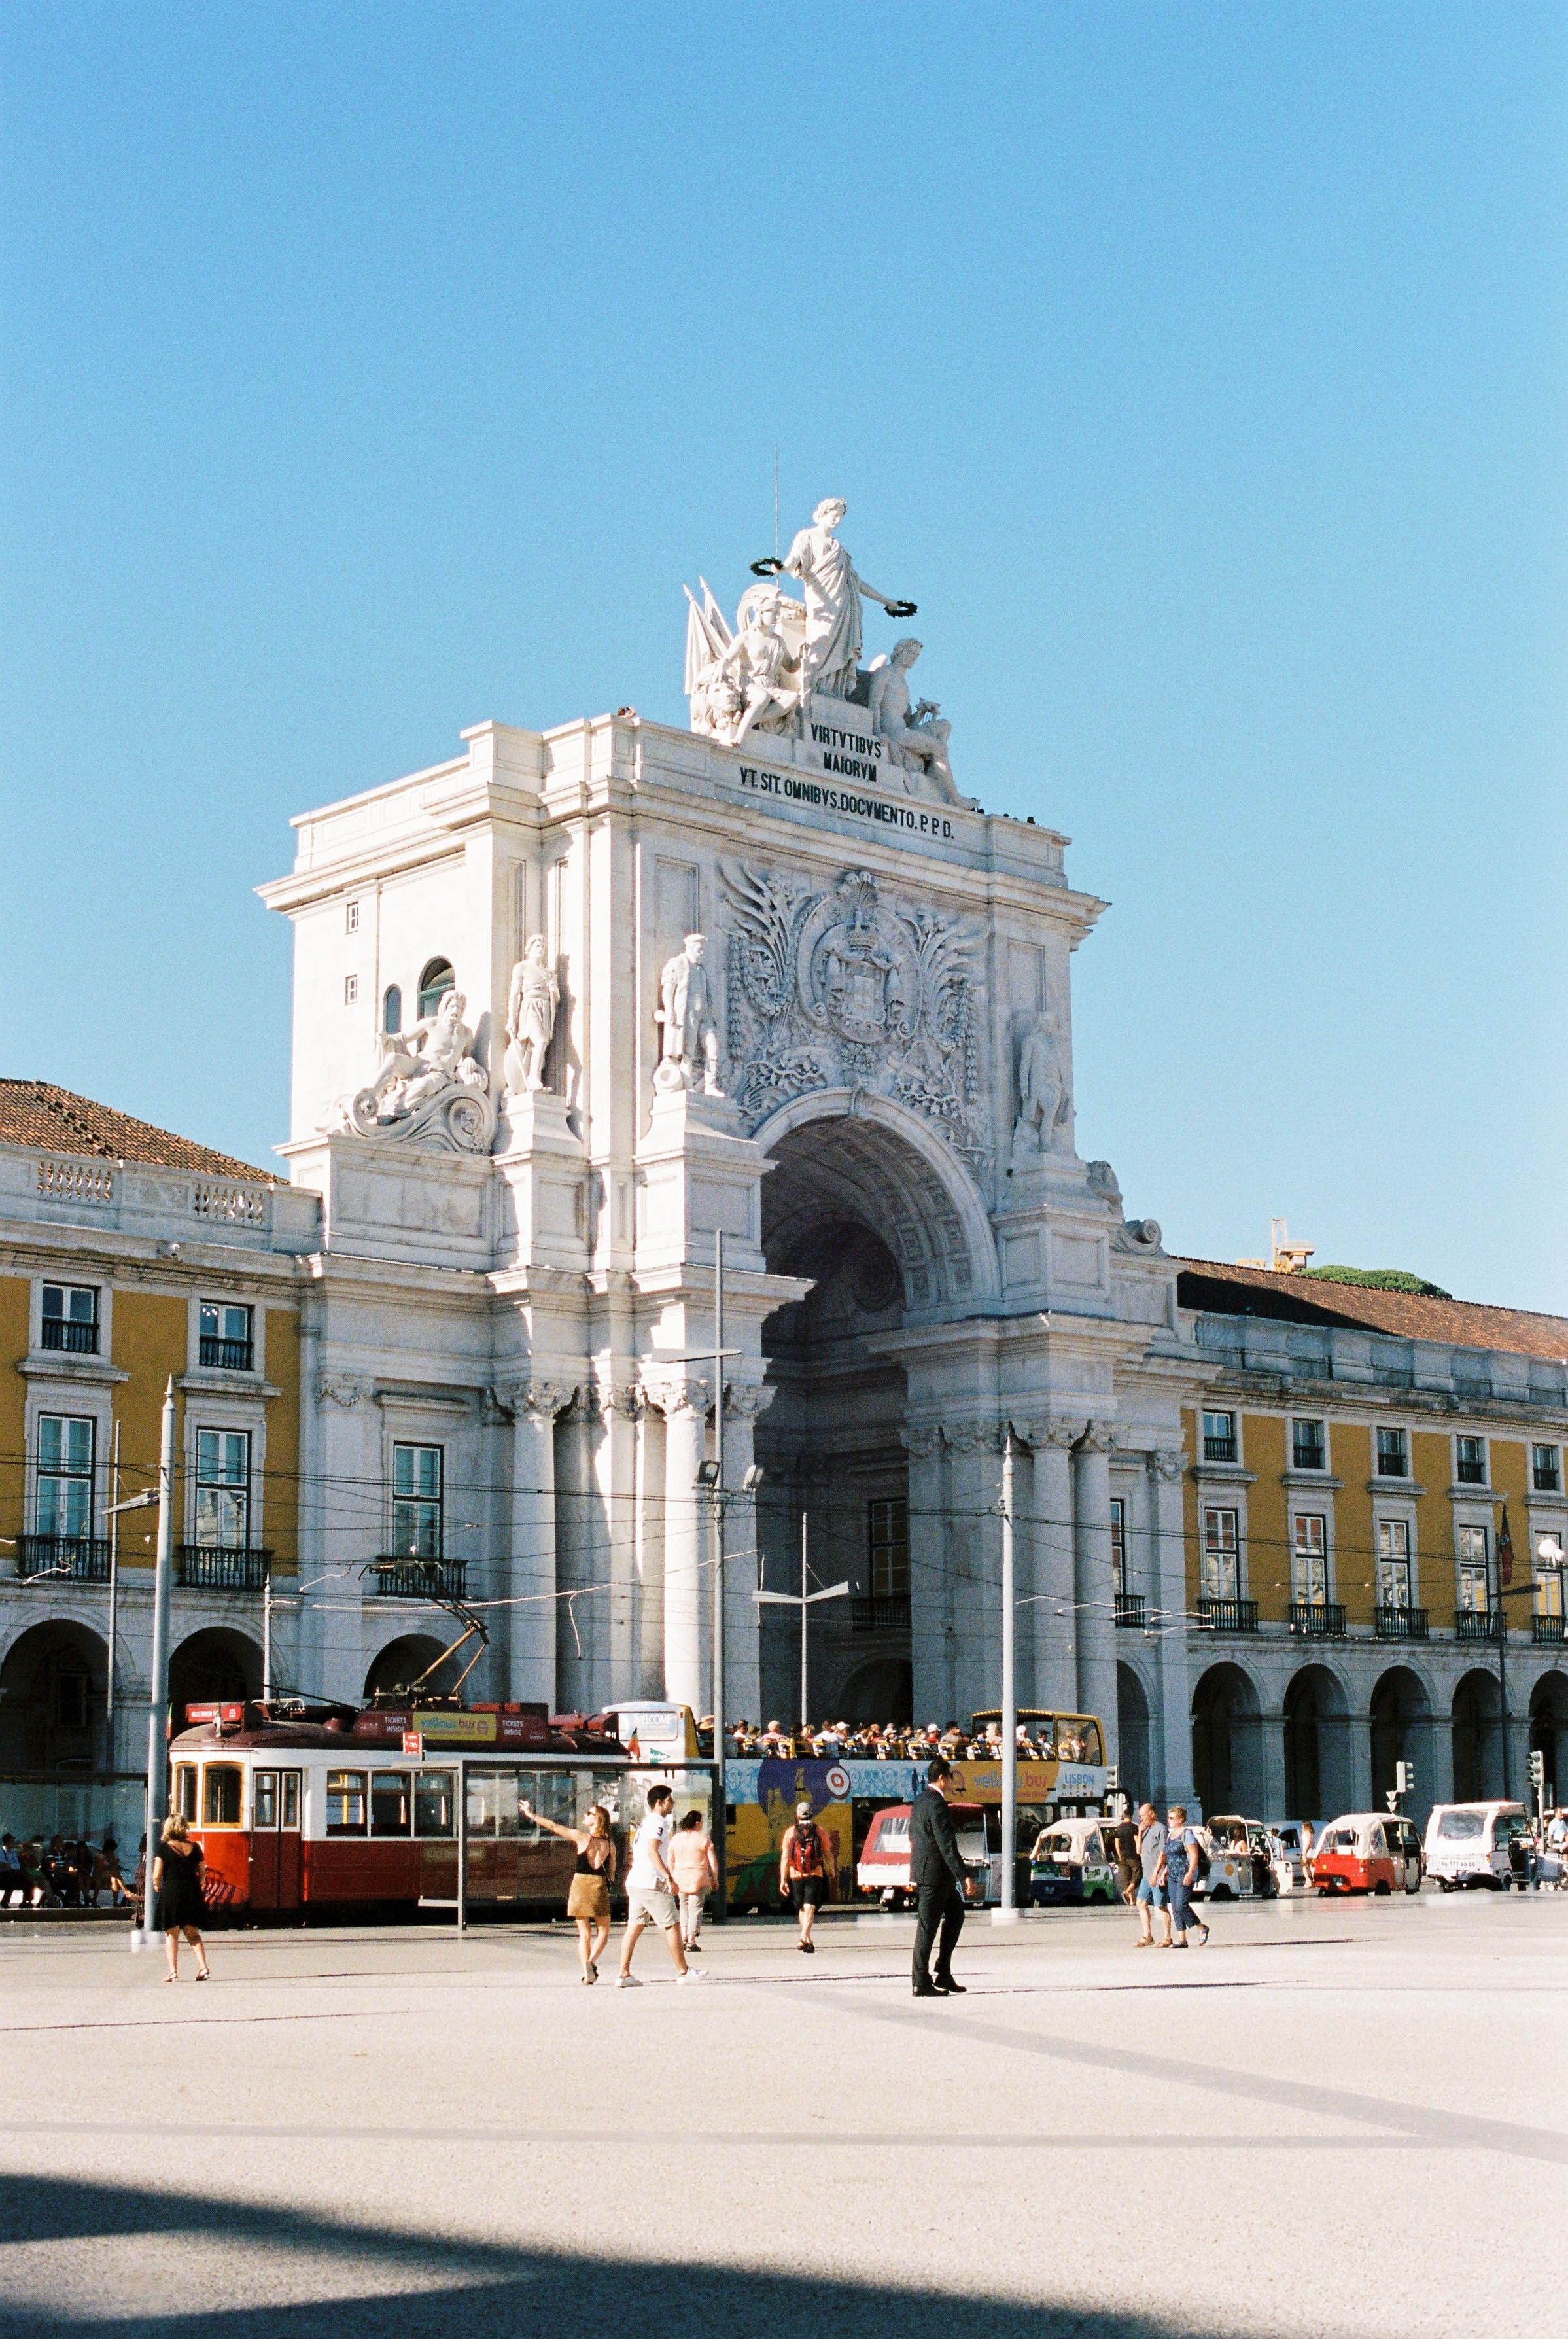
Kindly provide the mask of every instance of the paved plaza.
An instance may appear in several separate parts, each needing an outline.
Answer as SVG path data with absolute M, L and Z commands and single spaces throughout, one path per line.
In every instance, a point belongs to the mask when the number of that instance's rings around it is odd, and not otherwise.
M 211 1986 L 163 1984 L 161 1956 L 132 1955 L 121 1932 L 9 1925 L 0 1934 L 5 2074 L 0 2127 L 0 2332 L 427 2338 L 472 2333 L 792 2339 L 798 2334 L 1465 2334 L 1560 2328 L 1568 2213 L 1568 1897 L 1443 1898 L 1407 1903 L 1221 1910 L 1208 1950 L 1137 1954 L 1120 1912 L 1060 1912 L 1005 1933 L 971 1918 L 960 1954 L 963 1999 L 911 2001 L 908 1919 L 833 1919 L 809 1963 L 780 1924 L 748 1920 L 706 1937 L 704 1987 L 677 1989 L 656 1939 L 639 1949 L 640 1992 L 583 1989 L 564 1927 L 217 1934 Z

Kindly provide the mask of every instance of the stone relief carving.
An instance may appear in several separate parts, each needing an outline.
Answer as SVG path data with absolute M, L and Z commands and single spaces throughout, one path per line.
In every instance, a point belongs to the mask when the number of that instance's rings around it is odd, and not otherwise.
M 1151 1478 L 1168 1483 L 1175 1483 L 1185 1475 L 1186 1461 L 1184 1454 L 1178 1450 L 1156 1449 L 1146 1456 L 1146 1466 Z
M 527 942 L 524 956 L 514 966 L 510 981 L 506 1031 L 508 1043 L 504 1061 L 505 1084 L 508 1095 L 535 1094 L 544 1090 L 544 1066 L 554 1032 L 559 1001 L 559 986 L 554 972 L 547 966 L 545 936 L 534 933 Z
M 1076 1451 L 1100 1454 L 1110 1451 L 1114 1442 L 1114 1426 L 1109 1421 L 1090 1419 L 1086 1424 Z
M 721 869 L 737 918 L 729 936 L 728 1055 L 739 1070 L 734 1095 L 749 1128 L 783 1102 L 824 1086 L 864 1087 L 898 1099 L 940 1128 L 960 1156 L 982 1173 L 991 1159 L 988 1124 L 980 1101 L 978 1019 L 969 941 L 953 922 L 906 903 L 883 903 L 873 874 L 847 871 L 832 891 L 801 888 L 786 876 L 736 862 Z
M 351 1409 L 360 1402 L 368 1392 L 369 1384 L 365 1380 L 351 1376 L 323 1374 L 318 1377 L 317 1387 L 318 1399 L 321 1404 L 332 1403 L 345 1409 Z
M 712 977 L 705 962 L 705 935 L 693 933 L 685 937 L 682 951 L 665 963 L 660 979 L 660 1004 L 656 1012 L 662 1028 L 660 1061 L 655 1074 L 655 1089 L 663 1091 L 700 1090 L 707 1095 L 722 1096 L 719 1081 L 719 1038 L 714 1012 Z
M 381 1035 L 380 1062 L 374 1079 L 339 1109 L 339 1124 L 361 1136 L 408 1140 L 424 1138 L 459 1152 L 487 1153 L 495 1137 L 497 1111 L 486 1071 L 473 1055 L 474 1031 L 461 1020 L 465 998 L 454 989 L 444 993 L 435 1014 L 421 1021 L 410 1032 Z
M 521 1413 L 549 1422 L 574 1402 L 577 1394 L 576 1385 L 540 1380 L 528 1380 L 498 1385 L 490 1392 L 497 1406 L 515 1419 Z
M 1015 1169 L 1069 1146 L 1071 1101 L 1058 1016 L 1049 1010 L 1037 1012 L 1029 1021 L 1019 1041 L 1016 1074 L 1019 1104 L 1012 1139 L 1012 1159 Z

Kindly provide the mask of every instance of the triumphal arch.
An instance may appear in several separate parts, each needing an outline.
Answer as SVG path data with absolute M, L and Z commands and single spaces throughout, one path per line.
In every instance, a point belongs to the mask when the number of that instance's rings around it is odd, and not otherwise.
M 1011 1444 L 1020 1594 L 1021 1701 L 1116 1714 L 1118 1596 L 1132 1555 L 1152 1614 L 1184 1616 L 1178 1396 L 1192 1367 L 1157 1224 L 1127 1216 L 1111 1167 L 1080 1156 L 1074 1100 L 1071 963 L 1104 905 L 1070 879 L 1054 828 L 982 811 L 950 722 L 912 690 L 914 603 L 878 593 L 856 573 L 835 498 L 729 605 L 701 580 L 686 593 L 687 729 L 645 721 L 631 708 L 538 732 L 487 722 L 464 734 L 461 756 L 301 817 L 294 873 L 263 891 L 297 932 L 291 1177 L 321 1197 L 321 1247 L 311 1260 L 304 1572 L 334 1588 L 302 1624 L 300 1677 L 352 1694 L 423 1643 L 413 1562 L 436 1558 L 490 1620 L 489 1690 L 578 1711 L 650 1693 L 708 1702 L 712 1510 L 702 1483 L 721 1395 L 725 1486 L 762 1465 L 761 1492 L 725 1506 L 726 1708 L 731 1714 L 794 1713 L 797 1614 L 754 1594 L 799 1591 L 803 1520 L 812 1583 L 851 1587 L 812 1611 L 812 1703 L 821 1713 L 946 1720 L 998 1701 L 1002 1466 Z M 1184 1633 L 1150 1637 L 1156 1704 L 1185 1733 Z M 723 1387 L 714 1387 L 714 1259 L 722 1229 L 726 1285 Z

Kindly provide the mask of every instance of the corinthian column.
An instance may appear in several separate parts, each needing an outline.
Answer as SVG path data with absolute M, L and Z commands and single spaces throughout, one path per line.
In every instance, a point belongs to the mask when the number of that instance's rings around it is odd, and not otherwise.
M 542 1380 L 521 1381 L 497 1388 L 494 1396 L 512 1417 L 510 1597 L 523 1604 L 508 1610 L 508 1696 L 524 1701 L 545 1701 L 551 1712 L 557 1711 L 556 1614 L 557 1587 L 554 1429 L 557 1414 L 575 1397 L 573 1386 Z
M 1118 1716 L 1109 1455 L 1113 1438 L 1109 1424 L 1090 1420 L 1074 1452 L 1075 1560 L 1079 1625 L 1079 1711 L 1099 1715 L 1106 1738 L 1106 1761 L 1114 1762 Z
M 708 1508 L 698 1482 L 699 1466 L 705 1457 L 709 1387 L 705 1381 L 663 1377 L 647 1385 L 647 1394 L 665 1418 L 664 1523 L 664 1693 L 671 1701 L 686 1704 L 699 1716 L 704 1711 L 704 1595 L 707 1582 L 705 1565 Z
M 1150 1622 L 1158 1621 L 1159 1708 L 1154 1725 L 1157 1774 L 1163 1778 L 1163 1801 L 1192 1806 L 1190 1691 L 1186 1618 L 1188 1607 L 1183 1480 L 1186 1465 L 1180 1451 L 1160 1450 L 1148 1455 L 1152 1495 L 1154 1562 L 1150 1574 Z

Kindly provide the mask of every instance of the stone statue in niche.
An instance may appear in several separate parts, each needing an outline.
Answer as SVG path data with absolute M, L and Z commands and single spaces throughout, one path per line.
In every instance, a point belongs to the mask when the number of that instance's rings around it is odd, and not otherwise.
M 715 1098 L 723 1094 L 719 1082 L 720 1042 L 714 1009 L 712 977 L 705 962 L 705 936 L 700 933 L 686 935 L 681 952 L 666 962 L 661 972 L 659 1006 L 656 1015 L 662 1027 L 661 1055 L 655 1075 L 655 1090 L 666 1092 L 698 1090 Z
M 510 982 L 506 1028 L 508 1045 L 503 1063 L 508 1095 L 536 1094 L 544 1088 L 544 1065 L 553 1035 L 559 1001 L 559 988 L 555 973 L 547 965 L 544 935 L 535 933 L 528 939 L 523 958 L 515 964 Z
M 1071 1105 L 1056 1014 L 1042 1010 L 1031 1018 L 1020 1041 L 1017 1068 L 1019 1110 L 1014 1128 L 1012 1148 L 1014 1164 L 1035 1160 L 1057 1150 L 1065 1135 Z
M 907 675 L 923 648 L 918 638 L 907 637 L 897 643 L 889 656 L 873 660 L 869 670 L 868 704 L 875 729 L 889 741 L 894 758 L 906 772 L 929 778 L 932 792 L 942 800 L 952 804 L 966 803 L 956 789 L 948 755 L 952 724 L 941 718 L 938 702 L 922 699 L 912 711 Z
M 497 1115 L 485 1069 L 472 1054 L 475 1034 L 462 1019 L 466 1000 L 455 988 L 443 993 L 434 1015 L 422 1019 L 410 1032 L 382 1035 L 380 1062 L 373 1081 L 341 1109 L 341 1124 L 359 1135 L 408 1140 L 430 1135 L 459 1151 L 485 1152 L 494 1138 Z

